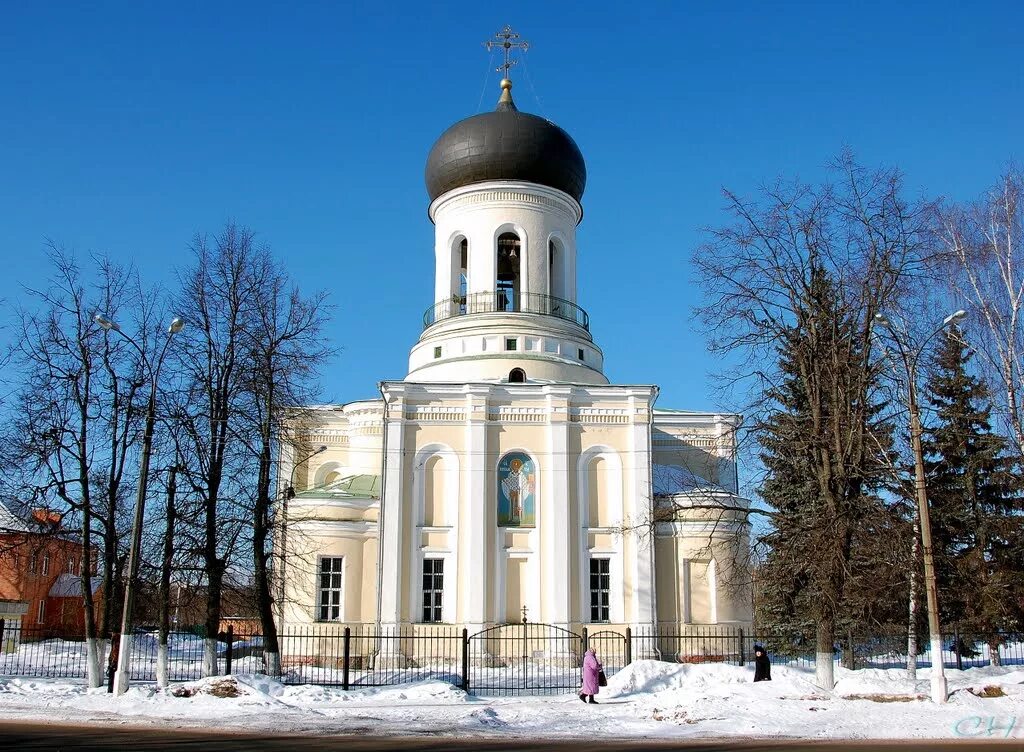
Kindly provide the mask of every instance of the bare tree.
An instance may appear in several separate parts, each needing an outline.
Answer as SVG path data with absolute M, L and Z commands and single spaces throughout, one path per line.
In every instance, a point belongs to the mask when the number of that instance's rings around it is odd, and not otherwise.
M 254 252 L 252 232 L 229 223 L 211 244 L 205 236 L 198 236 L 193 243 L 194 264 L 180 275 L 180 290 L 176 299 L 177 308 L 190 322 L 190 332 L 175 353 L 180 373 L 186 382 L 177 413 L 183 450 L 193 463 L 187 476 L 190 493 L 196 500 L 197 548 L 201 559 L 207 594 L 203 671 L 205 676 L 218 674 L 217 638 L 221 615 L 221 599 L 228 562 L 242 528 L 236 504 L 245 480 L 251 477 L 251 463 L 245 447 L 235 440 L 247 383 L 246 367 L 247 327 L 251 325 L 254 295 L 250 270 Z
M 971 314 L 964 322 L 966 336 L 983 358 L 987 379 L 994 395 L 1001 395 L 1008 435 L 1018 455 L 1024 454 L 1024 422 L 1021 390 L 1024 373 L 1024 229 L 1024 175 L 1016 168 L 1010 168 L 980 201 L 965 206 L 949 205 L 940 211 L 944 244 L 953 273 L 948 275 L 954 292 Z
M 295 425 L 302 405 L 308 404 L 313 396 L 312 379 L 318 368 L 334 351 L 320 337 L 327 316 L 326 293 L 319 292 L 305 299 L 264 248 L 252 258 L 253 321 L 247 339 L 249 413 L 256 437 L 255 448 L 258 459 L 252 519 L 252 562 L 257 605 L 262 629 L 265 668 L 270 675 L 280 675 L 280 652 L 274 613 L 275 601 L 270 579 L 271 543 L 275 468 L 278 464 L 280 445 L 290 440 L 285 428 L 286 424 Z
M 41 502 L 59 506 L 68 519 L 78 518 L 83 549 L 82 576 L 87 652 L 87 676 L 90 687 L 101 684 L 101 639 L 108 639 L 119 588 L 120 534 L 125 488 L 123 476 L 138 427 L 141 365 L 134 354 L 108 338 L 92 320 L 96 311 L 144 315 L 145 307 L 132 309 L 127 301 L 143 299 L 134 274 L 103 259 L 95 259 L 97 277 L 88 286 L 74 257 L 51 244 L 49 257 L 55 273 L 47 289 L 28 291 L 37 306 L 35 310 L 20 310 L 18 334 L 11 355 L 21 374 L 12 421 L 8 428 L 8 462 L 19 469 L 22 488 Z M 97 615 L 92 576 L 98 547 L 102 566 L 103 610 Z
M 836 181 L 819 187 L 780 183 L 763 190 L 760 200 L 751 201 L 725 193 L 734 224 L 710 230 L 710 241 L 698 250 L 693 258 L 702 278 L 706 302 L 699 310 L 715 353 L 739 356 L 746 365 L 730 378 L 750 389 L 755 431 L 764 432 L 781 417 L 774 409 L 780 399 L 798 400 L 803 417 L 776 433 L 801 460 L 788 482 L 800 492 L 777 512 L 791 522 L 792 535 L 775 541 L 794 566 L 792 584 L 806 594 L 816 635 L 816 682 L 827 689 L 833 686 L 832 653 L 856 557 L 856 534 L 860 523 L 871 518 L 878 506 L 871 493 L 882 471 L 872 437 L 878 416 L 874 395 L 878 368 L 871 335 L 872 318 L 897 295 L 904 278 L 920 269 L 931 250 L 930 204 L 904 200 L 900 175 L 892 170 L 867 171 L 845 153 L 835 162 Z M 779 357 L 785 345 L 788 363 Z

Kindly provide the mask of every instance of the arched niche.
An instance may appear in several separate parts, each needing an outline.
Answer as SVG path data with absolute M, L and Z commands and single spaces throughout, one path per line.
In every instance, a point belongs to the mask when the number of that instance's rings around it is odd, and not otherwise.
M 457 454 L 449 447 L 437 443 L 421 447 L 415 458 L 414 467 L 414 518 L 418 526 L 429 527 L 448 527 L 453 525 L 457 516 L 457 510 L 459 490 L 459 462 Z
M 583 451 L 577 461 L 578 504 L 577 513 L 580 523 L 578 543 L 578 567 L 582 575 L 579 582 L 578 605 L 581 620 L 595 623 L 605 621 L 619 624 L 625 617 L 625 566 L 622 534 L 620 529 L 623 518 L 623 483 L 621 455 L 609 446 L 597 445 Z M 608 618 L 593 618 L 594 594 L 591 588 L 595 563 L 600 565 L 608 584 L 606 608 Z M 591 535 L 597 531 L 614 534 Z
M 611 523 L 611 512 L 609 494 L 609 479 L 607 475 L 610 469 L 609 464 L 602 456 L 596 456 L 587 464 L 588 482 L 588 507 L 587 514 L 590 527 L 608 527 Z
M 425 462 L 423 472 L 423 480 L 424 498 L 422 516 L 422 524 L 427 527 L 442 526 L 446 525 L 447 482 L 444 458 L 438 455 L 431 457 Z
M 415 527 L 411 531 L 412 554 L 409 558 L 407 608 L 414 621 L 422 621 L 424 597 L 422 584 L 426 559 L 443 561 L 442 621 L 451 622 L 455 620 L 459 574 L 459 552 L 457 542 L 459 522 L 460 468 L 459 455 L 445 444 L 433 443 L 420 447 L 413 459 L 413 482 L 412 517 Z
M 615 527 L 621 525 L 623 517 L 622 474 L 622 464 L 620 454 L 609 447 L 598 446 L 592 447 L 581 454 L 577 469 L 580 492 L 580 520 L 583 527 L 598 528 Z
M 345 470 L 344 465 L 340 462 L 334 461 L 330 461 L 324 463 L 317 468 L 314 474 L 312 487 L 319 488 L 345 477 Z

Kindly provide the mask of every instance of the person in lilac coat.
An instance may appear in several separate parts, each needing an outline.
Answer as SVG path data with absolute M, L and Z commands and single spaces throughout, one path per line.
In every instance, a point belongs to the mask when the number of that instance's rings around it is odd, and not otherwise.
M 593 704 L 597 704 L 594 696 L 600 691 L 598 675 L 602 668 L 593 649 L 588 649 L 585 654 L 582 667 L 583 671 L 583 679 L 581 691 L 579 695 L 581 701 Z

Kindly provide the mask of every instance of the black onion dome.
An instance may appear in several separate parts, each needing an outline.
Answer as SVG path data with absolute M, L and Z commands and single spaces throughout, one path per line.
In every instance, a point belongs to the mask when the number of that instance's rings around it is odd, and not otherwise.
M 511 82 L 502 80 L 503 91 L 496 110 L 476 115 L 457 122 L 445 131 L 430 150 L 425 171 L 426 186 L 431 201 L 450 190 L 475 183 L 494 180 L 518 180 L 536 183 L 560 190 L 580 201 L 586 185 L 586 168 L 582 153 L 571 137 L 560 127 L 542 117 L 518 111 L 510 95 Z

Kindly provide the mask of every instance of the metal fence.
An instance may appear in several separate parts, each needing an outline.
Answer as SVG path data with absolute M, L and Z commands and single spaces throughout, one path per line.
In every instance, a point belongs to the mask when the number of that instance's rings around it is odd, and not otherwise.
M 578 633 L 555 625 L 525 622 L 517 624 L 497 625 L 466 636 L 463 660 L 464 688 L 477 694 L 488 695 L 560 694 L 570 691 L 579 691 L 582 681 L 582 660 L 588 645 L 588 635 L 586 627 Z
M 577 324 L 585 329 L 589 330 L 589 316 L 585 310 L 573 302 L 547 294 L 505 291 L 493 291 L 473 293 L 462 296 L 453 296 L 449 299 L 437 302 L 426 310 L 423 317 L 424 328 L 428 328 L 439 321 L 458 316 L 486 313 L 518 312 L 554 316 Z
M 594 649 L 610 677 L 636 660 L 650 659 L 678 663 L 729 663 L 742 666 L 753 660 L 754 645 L 763 645 L 774 664 L 813 670 L 815 659 L 813 636 L 757 633 L 733 627 L 661 625 L 635 629 L 622 626 L 590 625 L 575 631 L 554 625 L 530 623 L 493 626 L 473 633 L 454 626 L 414 625 L 382 629 L 374 625 L 316 625 L 288 628 L 280 635 L 281 679 L 284 683 L 330 685 L 351 689 L 440 679 L 479 695 L 560 694 L 580 686 L 582 656 L 588 648 Z M 26 627 L 0 621 L 0 675 L 83 679 L 86 674 L 86 651 L 83 636 Z M 962 634 L 955 630 L 943 637 L 945 667 L 963 669 L 991 664 L 1024 665 L 1024 633 Z M 857 636 L 847 634 L 834 646 L 833 659 L 846 668 L 901 668 L 907 664 L 907 635 L 894 633 Z M 215 642 L 219 673 L 264 673 L 263 642 L 260 635 L 235 634 L 230 628 Z M 173 632 L 168 639 L 168 672 L 171 682 L 197 680 L 203 675 L 204 640 L 194 632 Z M 155 632 L 138 632 L 132 640 L 132 681 L 155 681 L 159 646 Z M 931 666 L 926 637 L 918 640 L 918 666 Z M 109 663 L 109 645 L 104 644 L 103 666 Z
M 328 629 L 288 628 L 279 636 L 283 679 L 284 683 L 334 685 L 346 688 L 394 685 L 435 679 L 463 685 L 463 648 L 465 630 L 449 626 L 432 626 L 410 625 L 394 628 L 379 628 L 374 625 L 355 625 Z

